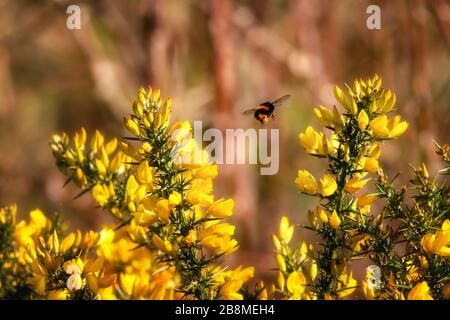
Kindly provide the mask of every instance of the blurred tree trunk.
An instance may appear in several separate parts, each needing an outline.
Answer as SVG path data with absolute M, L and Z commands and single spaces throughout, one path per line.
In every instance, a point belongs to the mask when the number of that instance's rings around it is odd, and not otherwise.
M 411 61 L 412 89 L 415 105 L 418 110 L 416 121 L 416 125 L 418 138 L 420 156 L 421 160 L 433 167 L 437 166 L 437 158 L 434 151 L 432 125 L 433 112 L 431 88 L 429 82 L 429 72 L 428 38 L 426 26 L 429 22 L 429 17 L 425 7 L 425 1 L 421 0 L 413 0 L 414 5 L 410 7 L 409 12 L 411 39 L 411 47 L 412 59 Z
M 0 91 L 0 121 L 11 115 L 9 114 L 12 110 L 16 100 L 15 94 L 15 90 L 13 84 L 13 80 L 10 68 L 10 54 L 7 48 L 0 48 L 0 84 L 1 82 Z
M 327 81 L 334 83 L 339 79 L 342 74 L 342 68 L 341 64 L 337 64 L 336 61 L 342 61 L 340 46 L 340 28 L 338 28 L 337 19 L 337 4 L 336 0 L 323 0 L 317 1 L 319 4 L 319 16 L 317 22 L 320 40 L 320 48 L 322 59 L 323 70 L 323 75 Z
M 168 93 L 171 85 L 170 80 L 169 51 L 170 39 L 171 35 L 167 25 L 166 25 L 164 16 L 166 8 L 163 7 L 167 4 L 163 1 L 149 1 L 149 13 L 148 17 L 149 25 L 147 40 L 148 60 L 147 68 L 150 82 L 153 86 L 158 88 L 163 92 Z
M 213 0 L 211 3 L 211 24 L 210 24 L 213 48 L 213 64 L 216 99 L 216 110 L 220 113 L 230 116 L 233 110 L 233 104 L 236 92 L 234 75 L 235 71 L 234 65 L 233 42 L 232 30 L 230 24 L 232 12 L 232 5 L 231 0 Z
M 222 130 L 237 127 L 233 118 L 234 106 L 234 102 L 236 98 L 236 80 L 235 75 L 236 71 L 234 49 L 234 37 L 232 25 L 233 6 L 232 0 L 212 0 L 210 3 L 210 28 L 212 44 L 212 52 L 213 74 L 215 93 L 215 103 L 214 126 Z M 252 227 L 254 221 L 256 204 L 255 201 L 255 196 L 248 172 L 243 165 L 225 165 L 220 168 L 222 175 L 218 179 L 219 185 L 224 186 L 232 186 L 231 192 L 236 203 L 235 210 L 235 216 L 236 224 L 240 226 L 238 230 L 240 243 L 240 257 L 233 257 L 237 261 L 248 261 L 249 258 L 248 253 L 252 251 L 254 239 L 253 233 L 256 231 Z
M 322 90 L 333 80 L 332 74 L 338 74 L 339 66 L 336 62 L 338 59 L 338 42 L 339 34 L 334 19 L 334 11 L 335 1 L 322 1 L 292 0 L 290 3 L 292 10 L 294 27 L 297 44 L 299 50 L 304 52 L 308 57 L 309 63 L 307 68 L 309 68 L 309 84 L 311 87 L 311 91 L 320 96 L 326 90 Z M 323 102 L 333 102 L 331 101 L 326 101 L 331 95 L 324 97 L 320 97 Z
M 427 2 L 430 8 L 436 23 L 444 40 L 450 55 L 450 21 L 449 16 L 450 8 L 450 4 L 448 0 L 433 0 Z
M 251 0 L 251 4 L 252 10 L 255 14 L 256 19 L 262 24 L 267 21 L 271 19 L 270 18 L 273 12 L 274 6 L 274 1 L 272 0 Z
M 395 56 L 391 53 L 396 50 L 401 53 L 406 54 L 401 42 L 399 44 L 397 41 L 399 34 L 403 34 L 404 29 L 403 28 L 404 24 L 402 22 L 404 14 L 404 4 L 400 2 L 385 2 L 383 5 L 381 30 L 369 30 L 369 34 L 373 37 L 373 41 L 374 45 L 372 51 L 372 59 L 374 67 L 374 72 L 381 76 L 384 84 L 394 84 L 399 76 L 396 72 L 397 71 L 395 67 L 396 63 Z M 402 32 L 396 35 L 392 28 L 383 28 L 383 24 L 388 22 L 386 21 L 396 21 L 400 27 Z M 394 17 L 393 13 L 399 13 Z

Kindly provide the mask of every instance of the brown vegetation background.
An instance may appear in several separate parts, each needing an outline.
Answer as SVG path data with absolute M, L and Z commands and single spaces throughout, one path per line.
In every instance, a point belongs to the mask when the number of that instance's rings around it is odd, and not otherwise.
M 128 113 L 138 87 L 149 85 L 161 88 L 162 94 L 174 98 L 174 119 L 203 120 L 204 127 L 260 127 L 252 119 L 241 115 L 241 110 L 288 93 L 294 96 L 269 127 L 280 129 L 280 170 L 276 176 L 260 176 L 258 166 L 220 166 L 220 176 L 215 184 L 217 197 L 234 197 L 237 212 L 233 218 L 242 248 L 231 263 L 256 265 L 260 276 L 272 276 L 274 264 L 270 234 L 276 232 L 280 215 L 288 215 L 294 223 L 304 223 L 307 209 L 315 205 L 310 199 L 297 193 L 293 182 L 299 167 L 318 173 L 324 164 L 308 158 L 297 142 L 297 134 L 311 124 L 317 126 L 311 107 L 321 104 L 331 106 L 334 102 L 332 95 L 333 83 L 339 85 L 377 73 L 384 79 L 384 86 L 396 91 L 398 112 L 411 123 L 408 132 L 397 141 L 385 144 L 381 162 L 390 177 L 401 171 L 400 182 L 408 181 L 409 165 L 426 161 L 434 173 L 440 164 L 433 151 L 432 139 L 449 144 L 450 110 L 450 2 L 445 0 L 398 0 L 394 1 L 334 0 L 216 0 L 50 1 L 2 0 L 0 4 L 0 205 L 17 202 L 22 214 L 38 206 L 50 214 L 59 212 L 77 228 L 96 228 L 108 221 L 88 196 L 72 201 L 78 190 L 72 186 L 63 187 L 64 178 L 54 165 L 48 143 L 51 132 L 64 130 L 71 134 L 83 125 L 91 134 L 97 127 L 110 137 L 123 135 L 122 118 Z M 82 30 L 67 30 L 66 25 L 66 7 L 71 4 L 81 5 Z M 367 8 L 371 3 L 381 6 L 382 30 L 367 30 Z

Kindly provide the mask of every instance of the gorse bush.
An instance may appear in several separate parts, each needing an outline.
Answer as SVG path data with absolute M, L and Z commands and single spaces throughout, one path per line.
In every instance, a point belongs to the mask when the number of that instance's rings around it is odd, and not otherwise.
M 397 138 L 407 130 L 408 124 L 394 113 L 396 99 L 394 93 L 381 87 L 381 78 L 376 76 L 366 81 L 356 81 L 346 94 L 336 86 L 335 97 L 343 109 L 319 107 L 314 110 L 320 124 L 331 133 L 316 132 L 311 126 L 299 135 L 299 141 L 309 155 L 326 163 L 327 169 L 318 180 L 306 170 L 299 170 L 295 183 L 301 193 L 317 198 L 316 210 L 299 213 L 308 217 L 309 224 L 301 228 L 314 234 L 315 243 L 292 243 L 295 227 L 284 216 L 280 223 L 279 234 L 272 236 L 278 271 L 276 284 L 265 285 L 259 280 L 254 287 L 248 284 L 254 273 L 253 266 L 240 266 L 233 269 L 224 265 L 222 257 L 236 251 L 239 245 L 234 237 L 235 227 L 225 220 L 233 214 L 234 203 L 232 199 L 214 199 L 213 181 L 219 171 L 192 137 L 189 121 L 170 123 L 171 101 L 161 99 L 159 90 L 140 89 L 130 115 L 123 120 L 130 137 L 108 140 L 97 130 L 90 139 L 83 128 L 71 138 L 65 133 L 52 135 L 50 145 L 57 165 L 63 174 L 80 188 L 79 196 L 90 193 L 100 209 L 117 221 L 111 226 L 87 232 L 73 231 L 57 216 L 50 219 L 39 209 L 30 212 L 28 221 L 16 221 L 16 205 L 0 208 L 0 298 L 5 299 L 338 299 L 353 298 L 376 299 L 444 299 L 450 296 L 450 191 L 443 178 L 431 178 L 424 163 L 416 169 L 410 185 L 399 187 L 383 173 L 378 159 L 385 141 Z M 355 280 L 352 270 L 352 260 L 367 259 L 372 265 L 362 283 Z M 440 172 L 440 177 L 450 173 L 450 147 L 435 144 L 447 167 Z M 195 154 L 200 154 L 200 161 L 184 161 Z M 364 191 L 372 184 L 374 192 Z
M 299 135 L 299 141 L 309 155 L 327 161 L 327 170 L 318 181 L 306 170 L 299 170 L 295 183 L 302 193 L 317 198 L 318 205 L 315 210 L 307 213 L 309 225 L 303 227 L 315 233 L 318 240 L 317 246 L 304 243 L 294 250 L 288 246 L 294 231 L 285 216 L 281 221 L 279 237 L 273 237 L 279 269 L 277 290 L 286 298 L 301 299 L 335 299 L 349 297 L 359 286 L 364 299 L 423 299 L 444 298 L 450 296 L 450 246 L 450 191 L 447 185 L 430 178 L 425 163 L 416 170 L 411 185 L 398 188 L 382 171 L 378 159 L 381 153 L 381 145 L 384 141 L 397 138 L 407 130 L 408 124 L 397 115 L 392 115 L 396 101 L 395 94 L 381 87 L 381 80 L 377 75 L 366 81 L 355 81 L 353 86 L 348 88 L 348 96 L 338 86 L 333 93 L 343 108 L 342 114 L 335 106 L 331 110 L 319 105 L 314 111 L 321 125 L 331 132 L 329 136 L 310 127 Z M 368 258 L 376 268 L 368 268 L 367 279 L 358 285 L 348 265 L 354 260 Z M 375 185 L 376 192 L 369 194 L 366 190 L 372 174 L 377 174 Z M 449 166 L 449 147 L 438 147 L 438 152 Z M 407 198 L 407 191 L 411 191 L 412 204 Z M 377 206 L 377 212 L 372 212 L 371 208 Z M 449 173 L 448 167 L 441 172 Z M 373 274 L 378 269 L 379 275 Z

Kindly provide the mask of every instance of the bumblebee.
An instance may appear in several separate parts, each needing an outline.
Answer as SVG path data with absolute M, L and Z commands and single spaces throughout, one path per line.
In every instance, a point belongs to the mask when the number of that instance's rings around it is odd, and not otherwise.
M 243 114 L 253 114 L 254 118 L 262 124 L 267 124 L 270 119 L 275 119 L 274 112 L 276 107 L 280 107 L 290 96 L 291 95 L 285 95 L 272 102 L 266 102 L 262 103 L 256 107 L 255 108 L 251 108 L 243 111 Z

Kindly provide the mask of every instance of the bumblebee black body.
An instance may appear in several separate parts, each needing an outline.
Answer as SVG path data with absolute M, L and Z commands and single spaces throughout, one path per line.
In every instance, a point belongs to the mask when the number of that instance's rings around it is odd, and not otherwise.
M 275 107 L 272 103 L 268 102 L 265 102 L 257 107 L 254 114 L 255 119 L 259 121 L 262 124 L 266 124 L 269 119 L 274 117 L 274 113 Z
M 254 118 L 262 124 L 266 124 L 271 118 L 273 119 L 275 118 L 274 114 L 275 108 L 281 106 L 290 96 L 291 95 L 286 95 L 272 102 L 265 102 L 261 104 L 254 108 L 248 109 L 244 111 L 243 110 L 243 114 L 253 114 Z

